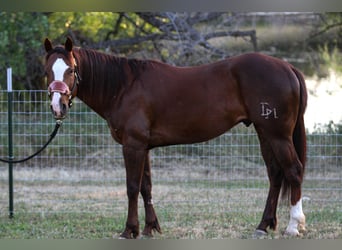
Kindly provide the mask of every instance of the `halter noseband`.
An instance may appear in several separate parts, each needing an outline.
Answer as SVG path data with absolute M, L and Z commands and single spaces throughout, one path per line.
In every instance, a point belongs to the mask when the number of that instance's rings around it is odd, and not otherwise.
M 48 91 L 49 97 L 52 93 L 56 93 L 55 92 L 62 94 L 60 95 L 67 95 L 69 98 L 69 109 L 72 105 L 72 100 L 75 95 L 73 95 L 74 90 L 81 80 L 81 78 L 79 74 L 77 65 L 75 62 L 74 69 L 74 82 L 72 87 L 71 90 L 69 88 L 67 84 L 63 81 L 56 80 L 52 81 L 48 87 Z
M 57 92 L 63 95 L 68 95 L 70 99 L 71 95 L 71 90 L 70 92 L 69 88 L 65 82 L 57 80 L 54 81 L 50 83 L 52 84 L 49 85 L 48 90 L 49 94 L 56 92 Z

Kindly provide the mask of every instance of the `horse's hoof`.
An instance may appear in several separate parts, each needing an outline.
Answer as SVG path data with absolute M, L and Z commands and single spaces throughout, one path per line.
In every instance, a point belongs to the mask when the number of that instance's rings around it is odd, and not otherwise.
M 155 237 L 151 234 L 152 235 L 148 235 L 140 234 L 142 235 L 138 238 L 143 240 L 144 239 L 149 240 L 147 239 L 152 239 Z
M 262 230 L 260 229 L 256 229 L 253 235 L 254 238 L 262 238 L 268 235 L 267 231 Z
M 139 236 L 139 234 L 137 234 L 124 232 L 120 234 L 118 238 L 119 239 L 137 239 Z M 114 236 L 113 237 L 114 239 Z
M 302 236 L 301 235 L 297 229 L 293 229 L 287 228 L 285 232 L 284 231 L 284 235 L 296 237 L 298 236 Z
M 142 235 L 142 237 L 147 238 L 153 238 L 154 237 L 152 233 L 151 232 L 149 233 L 143 232 Z
M 153 232 L 157 232 L 161 234 L 162 234 L 162 233 L 157 217 L 156 220 L 154 222 L 150 223 L 146 223 L 145 227 L 142 233 L 142 235 L 146 236 L 147 237 L 152 238 L 153 236 Z
M 132 239 L 132 237 L 127 237 L 129 236 L 122 234 L 118 234 L 120 235 L 113 235 L 113 239 L 122 239 L 120 240 Z

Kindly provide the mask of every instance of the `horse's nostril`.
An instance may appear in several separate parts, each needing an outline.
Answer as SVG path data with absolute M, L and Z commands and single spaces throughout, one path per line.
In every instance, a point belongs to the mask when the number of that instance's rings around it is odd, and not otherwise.
M 57 112 L 54 110 L 52 105 L 50 105 L 50 108 L 52 113 L 56 118 L 57 116 Z
M 62 112 L 64 115 L 67 111 L 67 105 L 66 104 L 62 104 Z

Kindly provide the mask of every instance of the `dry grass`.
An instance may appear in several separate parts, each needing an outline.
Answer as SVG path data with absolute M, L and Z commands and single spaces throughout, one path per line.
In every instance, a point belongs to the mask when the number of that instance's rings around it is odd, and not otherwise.
M 7 218 L 7 195 L 4 191 L 0 197 L 1 219 L 0 238 L 106 238 L 117 237 L 123 228 L 127 209 L 126 192 L 123 169 L 116 169 L 110 172 L 55 169 L 20 169 L 15 172 L 15 217 L 12 221 Z M 191 174 L 196 177 L 193 181 L 186 179 L 175 181 L 176 175 L 166 183 L 157 180 L 165 179 L 171 169 L 158 169 L 154 174 L 155 183 L 153 192 L 156 211 L 164 234 L 154 236 L 158 239 L 183 238 L 205 239 L 212 238 L 253 238 L 253 232 L 261 217 L 267 193 L 267 182 L 259 184 L 259 187 L 251 188 L 231 179 L 226 186 L 204 179 L 198 182 L 200 176 L 205 177 L 206 173 L 200 171 Z M 339 190 L 315 190 L 310 188 L 304 191 L 304 208 L 307 218 L 307 232 L 300 238 L 342 238 L 341 194 Z M 289 212 L 286 202 L 282 202 L 279 207 L 278 215 L 279 221 L 279 231 L 270 233 L 266 238 L 289 238 L 282 234 L 288 222 Z M 139 210 L 141 225 L 143 227 L 144 216 L 143 205 L 141 201 Z M 3 191 L 7 183 L 0 182 Z M 7 171 L 3 170 L 0 175 L 5 175 Z M 184 172 L 178 173 L 184 177 Z

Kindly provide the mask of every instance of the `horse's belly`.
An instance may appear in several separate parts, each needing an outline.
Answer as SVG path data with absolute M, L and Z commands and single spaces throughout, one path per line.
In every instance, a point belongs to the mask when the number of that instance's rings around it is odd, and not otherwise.
M 217 119 L 213 120 L 207 119 L 199 119 L 195 121 L 190 122 L 185 119 L 182 124 L 181 122 L 164 124 L 151 130 L 150 137 L 150 145 L 153 147 L 169 145 L 182 144 L 188 144 L 202 142 L 207 141 L 214 138 L 219 136 L 226 132 L 235 125 L 241 121 L 240 119 Z

